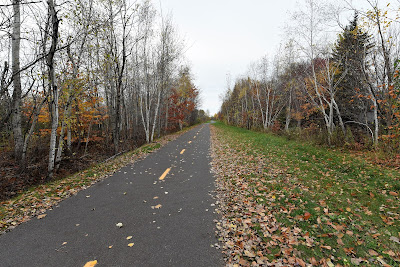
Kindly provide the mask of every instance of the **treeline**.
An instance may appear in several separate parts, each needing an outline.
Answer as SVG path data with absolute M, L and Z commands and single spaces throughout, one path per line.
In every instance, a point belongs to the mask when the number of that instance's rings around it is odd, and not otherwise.
M 330 6 L 324 6 L 320 1 L 306 0 L 293 17 L 293 26 L 288 27 L 287 34 L 292 37 L 285 41 L 272 61 L 265 57 L 258 62 L 251 64 L 247 75 L 237 79 L 233 87 L 226 90 L 219 115 L 220 119 L 230 124 L 251 129 L 261 129 L 296 135 L 302 138 L 316 139 L 323 143 L 340 145 L 344 144 L 367 147 L 379 147 L 388 152 L 400 152 L 400 114 L 399 45 L 398 38 L 400 33 L 397 20 L 399 14 L 399 6 L 393 7 L 387 3 L 381 6 L 378 1 L 369 1 L 369 10 L 365 11 L 352 7 L 355 15 L 336 36 L 336 40 L 327 38 L 332 33 L 332 17 L 340 17 L 340 9 Z
M 198 117 L 199 89 L 195 87 L 190 69 L 184 63 L 184 43 L 177 33 L 170 16 L 165 16 L 152 5 L 151 1 L 103 0 L 80 0 L 66 1 L 56 0 L 38 1 L 10 0 L 2 3 L 0 10 L 0 59 L 3 63 L 0 73 L 1 84 L 0 93 L 0 138 L 3 178 L 8 175 L 7 167 L 15 162 L 23 173 L 29 165 L 40 166 L 47 162 L 47 180 L 51 179 L 65 157 L 81 160 L 91 151 L 95 154 L 110 155 L 136 147 L 155 138 L 206 118 L 203 110 Z

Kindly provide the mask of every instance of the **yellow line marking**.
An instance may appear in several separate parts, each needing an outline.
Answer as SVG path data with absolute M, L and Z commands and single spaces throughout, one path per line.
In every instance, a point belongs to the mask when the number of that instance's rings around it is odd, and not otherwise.
M 184 149 L 180 152 L 181 156 L 185 151 L 185 149 Z
M 164 172 L 160 177 L 159 180 L 164 180 L 164 179 L 169 172 L 170 172 L 171 168 L 167 168 Z
M 192 141 L 187 142 L 190 144 Z

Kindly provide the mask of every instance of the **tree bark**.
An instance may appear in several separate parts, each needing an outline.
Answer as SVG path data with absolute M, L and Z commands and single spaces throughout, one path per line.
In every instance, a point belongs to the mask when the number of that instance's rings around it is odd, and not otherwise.
M 48 0 L 49 14 L 51 18 L 52 30 L 52 41 L 51 45 L 46 61 L 47 66 L 48 70 L 49 88 L 50 97 L 51 101 L 51 126 L 50 145 L 49 154 L 48 173 L 47 180 L 51 180 L 53 177 L 54 168 L 55 164 L 56 144 L 58 123 L 59 116 L 58 109 L 58 103 L 59 97 L 58 90 L 55 79 L 54 61 L 54 57 L 58 41 L 58 32 L 59 22 L 55 8 L 55 4 L 54 0 Z
M 20 15 L 20 0 L 13 0 L 14 21 L 13 22 L 12 45 L 12 78 L 13 84 L 12 111 L 12 125 L 14 140 L 14 147 L 15 157 L 19 163 L 21 163 L 23 150 L 23 144 L 24 142 L 22 132 L 21 117 L 22 93 L 20 71 L 20 30 L 21 26 Z

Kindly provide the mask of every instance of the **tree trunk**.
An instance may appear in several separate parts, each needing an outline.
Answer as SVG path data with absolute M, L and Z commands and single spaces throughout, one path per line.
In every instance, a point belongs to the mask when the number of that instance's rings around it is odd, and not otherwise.
M 285 129 L 286 133 L 287 132 L 289 131 L 289 127 L 291 119 L 291 110 L 292 94 L 292 89 L 290 89 L 289 94 L 289 101 L 286 112 Z
M 52 28 L 52 41 L 50 49 L 47 58 L 46 63 L 48 68 L 49 90 L 50 95 L 51 99 L 51 124 L 50 147 L 49 152 L 48 175 L 47 180 L 51 180 L 53 178 L 53 174 L 55 162 L 56 144 L 57 131 L 59 115 L 58 112 L 58 101 L 59 97 L 58 90 L 55 79 L 54 60 L 54 56 L 56 51 L 56 47 L 58 42 L 58 30 L 59 22 L 55 8 L 54 0 L 48 0 L 49 14 L 51 18 Z
M 14 145 L 15 157 L 17 161 L 21 163 L 24 142 L 22 133 L 21 118 L 22 90 L 21 86 L 20 67 L 20 30 L 21 26 L 20 15 L 20 0 L 13 0 L 14 21 L 13 22 L 12 45 L 12 78 L 14 89 L 13 87 L 12 116 L 12 125 L 14 140 Z

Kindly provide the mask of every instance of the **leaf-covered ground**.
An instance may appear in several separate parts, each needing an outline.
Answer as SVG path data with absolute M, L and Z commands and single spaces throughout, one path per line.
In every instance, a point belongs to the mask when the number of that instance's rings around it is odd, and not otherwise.
M 41 185 L 33 187 L 25 192 L 21 192 L 18 196 L 6 201 L 0 202 L 0 234 L 12 229 L 21 223 L 27 221 L 36 216 L 39 219 L 44 218 L 46 210 L 51 208 L 62 200 L 71 196 L 106 178 L 124 166 L 137 160 L 145 157 L 150 153 L 160 148 L 170 141 L 175 139 L 182 134 L 192 128 L 188 128 L 177 133 L 165 136 L 150 144 L 145 145 L 133 151 L 124 154 L 92 167 L 84 171 L 75 174 L 66 178 Z
M 397 170 L 384 169 L 367 162 L 356 159 L 351 155 L 292 141 L 272 135 L 253 132 L 217 123 L 212 128 L 212 139 L 213 169 L 217 176 L 217 195 L 220 206 L 217 211 L 221 214 L 221 220 L 217 222 L 217 228 L 227 266 L 358 266 L 400 266 L 400 228 L 399 213 L 400 174 Z

